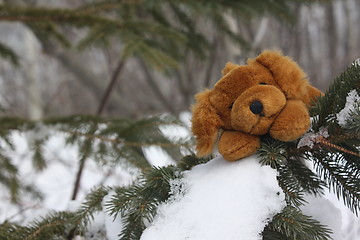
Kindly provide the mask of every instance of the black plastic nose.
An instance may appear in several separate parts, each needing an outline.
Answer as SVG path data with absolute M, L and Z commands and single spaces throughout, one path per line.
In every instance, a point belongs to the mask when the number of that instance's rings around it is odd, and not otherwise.
M 262 113 L 263 109 L 263 107 L 262 103 L 258 101 L 255 101 L 250 104 L 250 108 L 251 112 L 255 113 L 253 114 L 258 114 Z

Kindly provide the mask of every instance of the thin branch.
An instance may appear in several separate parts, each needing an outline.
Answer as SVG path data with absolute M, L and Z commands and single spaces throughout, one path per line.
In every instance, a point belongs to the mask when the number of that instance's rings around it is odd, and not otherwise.
M 100 116 L 102 113 L 106 105 L 107 104 L 111 94 L 122 70 L 125 64 L 125 61 L 121 59 L 120 60 L 115 70 L 112 75 L 111 80 L 103 96 L 96 114 L 96 116 Z
M 82 133 L 74 131 L 62 131 L 73 135 L 83 136 L 88 139 L 97 139 L 102 141 L 107 142 L 118 144 L 122 144 L 126 146 L 141 146 L 139 147 L 146 146 L 155 146 L 166 147 L 181 146 L 190 147 L 190 145 L 185 143 L 144 143 L 125 141 L 120 139 L 114 138 L 108 138 L 103 136 L 92 134 Z
M 78 192 L 80 188 L 80 183 L 83 171 L 85 167 L 85 164 L 87 157 L 85 154 L 80 160 L 80 162 L 78 170 L 75 181 L 73 189 L 73 191 L 72 195 L 71 200 L 76 200 Z
M 354 152 L 350 150 L 344 148 L 336 145 L 332 143 L 327 141 L 324 137 L 320 136 L 315 139 L 315 141 L 321 143 L 321 144 L 326 146 L 329 147 L 333 148 L 348 154 L 360 157 L 360 153 Z

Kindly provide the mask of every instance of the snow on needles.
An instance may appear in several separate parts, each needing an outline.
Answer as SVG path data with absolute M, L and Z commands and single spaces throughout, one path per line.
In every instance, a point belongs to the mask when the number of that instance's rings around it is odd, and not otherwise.
M 216 240 L 220 239 L 225 240 L 243 239 L 250 240 L 262 240 L 261 232 L 274 215 L 280 212 L 285 205 L 284 195 L 276 180 L 277 172 L 268 166 L 260 166 L 257 156 L 252 156 L 236 162 L 227 162 L 221 157 L 216 158 L 205 164 L 199 165 L 184 174 L 182 191 L 168 202 L 159 206 L 158 213 L 153 222 L 143 233 L 141 240 L 182 240 L 186 239 L 197 240 Z
M 310 147 L 312 149 L 314 145 L 318 140 L 319 137 L 326 138 L 330 137 L 329 136 L 327 128 L 321 127 L 317 133 L 315 133 L 312 131 L 307 132 L 299 141 L 297 147 L 300 148 L 306 146 Z
M 349 92 L 347 97 L 346 98 L 346 102 L 345 106 L 337 115 L 337 119 L 340 126 L 345 126 L 347 121 L 350 117 L 350 113 L 354 111 L 355 109 L 356 103 L 358 103 L 360 102 L 360 98 L 356 90 L 354 89 Z

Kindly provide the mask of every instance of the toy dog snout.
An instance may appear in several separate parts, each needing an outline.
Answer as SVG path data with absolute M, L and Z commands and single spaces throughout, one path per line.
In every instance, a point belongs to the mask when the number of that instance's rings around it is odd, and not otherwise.
M 262 86 L 264 85 L 258 85 L 250 88 L 243 92 L 236 100 L 233 105 L 231 112 L 231 124 L 233 129 L 256 135 L 262 135 L 267 133 L 275 119 L 283 109 L 286 103 L 286 98 L 282 91 L 276 87 L 271 85 Z

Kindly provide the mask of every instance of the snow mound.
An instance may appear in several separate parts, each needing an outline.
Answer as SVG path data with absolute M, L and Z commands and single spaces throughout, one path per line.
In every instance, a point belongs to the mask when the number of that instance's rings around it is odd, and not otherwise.
M 256 156 L 252 156 L 236 162 L 227 162 L 221 157 L 216 158 L 205 164 L 199 165 L 184 174 L 181 184 L 182 191 L 168 202 L 159 206 L 158 213 L 151 225 L 144 232 L 140 240 L 182 240 L 186 239 L 197 240 L 233 240 L 237 239 L 256 240 L 262 239 L 261 234 L 262 230 L 275 214 L 279 213 L 286 204 L 284 200 L 284 195 L 276 180 L 277 172 L 269 167 L 260 165 L 259 160 Z M 178 182 L 174 187 L 179 189 Z

